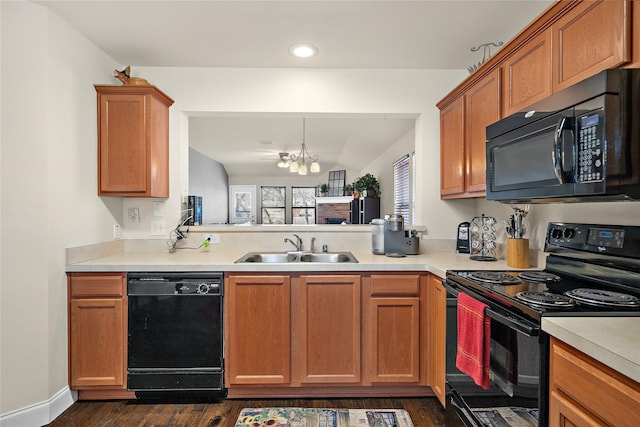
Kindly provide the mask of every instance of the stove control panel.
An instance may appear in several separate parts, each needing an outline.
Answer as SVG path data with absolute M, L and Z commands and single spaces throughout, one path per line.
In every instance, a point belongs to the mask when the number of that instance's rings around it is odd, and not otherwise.
M 614 255 L 640 259 L 640 226 L 627 226 L 569 223 L 552 223 L 548 225 L 545 247 L 545 251 L 551 253 L 563 252 L 563 249 L 584 251 L 593 253 Z

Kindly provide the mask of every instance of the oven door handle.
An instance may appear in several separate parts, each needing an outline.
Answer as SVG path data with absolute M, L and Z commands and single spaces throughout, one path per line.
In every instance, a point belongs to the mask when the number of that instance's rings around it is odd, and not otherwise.
M 489 308 L 485 310 L 485 314 L 490 318 L 529 337 L 539 336 L 539 328 L 536 326 L 527 324 L 518 319 L 511 316 L 501 314 L 492 310 Z
M 541 329 L 537 325 L 528 323 L 522 320 L 509 315 L 500 313 L 490 308 L 486 308 L 485 314 L 492 319 L 529 337 L 538 336 Z M 461 291 L 454 285 L 444 280 L 442 282 L 446 290 L 456 298 Z M 478 297 L 474 296 L 472 297 L 476 298 Z

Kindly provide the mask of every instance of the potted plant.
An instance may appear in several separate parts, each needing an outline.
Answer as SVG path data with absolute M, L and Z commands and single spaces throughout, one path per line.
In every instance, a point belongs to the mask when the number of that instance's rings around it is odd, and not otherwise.
M 376 177 L 369 173 L 363 176 L 356 179 L 353 184 L 354 190 L 359 192 L 362 195 L 379 197 L 381 193 L 380 192 L 379 183 Z
M 328 184 L 324 183 L 322 183 L 319 189 L 321 198 L 322 197 L 326 197 L 328 193 Z

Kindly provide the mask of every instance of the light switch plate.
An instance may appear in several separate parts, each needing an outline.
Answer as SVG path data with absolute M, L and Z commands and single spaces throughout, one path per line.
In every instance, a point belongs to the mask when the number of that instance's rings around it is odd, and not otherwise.
M 153 205 L 153 216 L 158 217 L 162 217 L 164 214 L 164 207 L 162 202 L 154 202 Z
M 163 235 L 167 234 L 166 229 L 166 222 L 164 221 L 152 221 L 150 224 L 150 234 L 153 235 Z

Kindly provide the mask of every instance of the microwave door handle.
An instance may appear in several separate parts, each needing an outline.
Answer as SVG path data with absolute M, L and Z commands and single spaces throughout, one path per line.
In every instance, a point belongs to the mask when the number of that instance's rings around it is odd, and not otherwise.
M 563 170 L 563 161 L 562 157 L 563 147 L 563 143 L 564 143 L 562 135 L 566 125 L 567 121 L 567 117 L 562 117 L 562 118 L 557 125 L 555 131 L 554 139 L 554 143 L 552 155 L 554 170 L 554 172 L 560 184 L 566 183 L 565 176 Z

